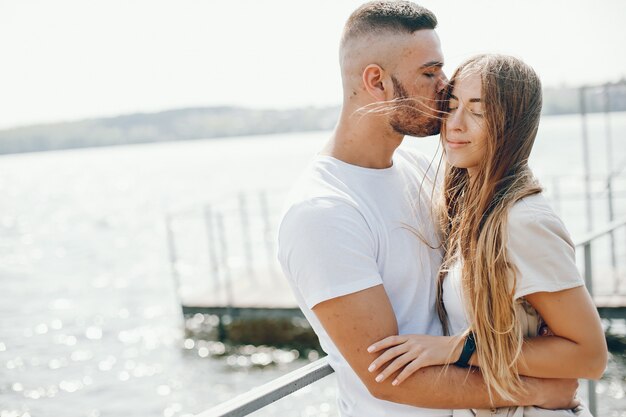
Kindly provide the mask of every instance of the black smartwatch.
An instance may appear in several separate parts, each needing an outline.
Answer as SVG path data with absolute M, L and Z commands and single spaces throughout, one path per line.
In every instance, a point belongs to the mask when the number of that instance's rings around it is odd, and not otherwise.
M 473 331 L 470 331 L 465 339 L 460 357 L 454 364 L 454 365 L 465 368 L 469 368 L 469 361 L 476 349 L 476 345 Z

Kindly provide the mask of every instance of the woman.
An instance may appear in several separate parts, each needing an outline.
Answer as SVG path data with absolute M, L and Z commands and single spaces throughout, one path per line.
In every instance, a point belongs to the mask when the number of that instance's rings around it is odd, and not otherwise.
M 441 138 L 447 164 L 444 178 L 440 211 L 443 235 L 444 261 L 440 275 L 437 308 L 446 336 L 404 335 L 387 338 L 369 347 L 369 352 L 382 352 L 369 369 L 379 373 L 377 380 L 381 381 L 401 370 L 392 383 L 396 385 L 421 367 L 446 364 L 479 366 L 491 393 L 512 401 L 522 390 L 520 375 L 544 378 L 576 378 L 599 379 L 605 369 L 607 358 L 606 343 L 598 314 L 575 265 L 573 244 L 563 225 L 547 203 L 527 164 L 538 128 L 541 108 L 541 85 L 535 71 L 516 58 L 498 55 L 480 55 L 467 61 L 456 70 L 449 85 Z M 551 411 L 530 407 L 501 410 L 506 415 L 556 413 L 574 414 L 574 411 Z M 577 414 L 589 412 L 578 408 Z

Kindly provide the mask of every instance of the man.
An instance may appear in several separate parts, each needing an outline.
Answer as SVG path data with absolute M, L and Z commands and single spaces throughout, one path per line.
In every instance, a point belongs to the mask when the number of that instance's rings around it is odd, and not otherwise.
M 346 23 L 340 46 L 340 60 L 344 93 L 342 112 L 332 137 L 296 186 L 279 230 L 279 260 L 304 313 L 316 332 L 337 376 L 339 392 L 339 408 L 342 416 L 430 416 L 449 415 L 454 408 L 490 408 L 489 395 L 479 372 L 451 366 L 444 373 L 441 367 L 424 368 L 398 386 L 392 386 L 389 380 L 378 384 L 367 368 L 377 355 L 366 352 L 369 345 L 390 335 L 412 333 L 440 335 L 442 331 L 434 309 L 436 276 L 441 260 L 431 207 L 430 194 L 433 178 L 427 175 L 429 163 L 425 157 L 398 148 L 405 135 L 427 136 L 439 133 L 438 97 L 447 80 L 442 71 L 443 57 L 435 29 L 437 21 L 431 12 L 410 2 L 379 1 L 365 4 L 355 11 Z M 526 379 L 528 393 L 518 404 L 557 408 L 571 405 L 576 381 Z M 495 406 L 513 405 L 495 397 Z

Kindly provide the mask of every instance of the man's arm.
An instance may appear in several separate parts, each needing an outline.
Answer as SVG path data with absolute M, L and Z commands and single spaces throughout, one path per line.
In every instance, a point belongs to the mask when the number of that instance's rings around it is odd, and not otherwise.
M 476 370 L 470 371 L 452 366 L 446 369 L 442 367 L 429 367 L 419 370 L 408 378 L 399 386 L 392 386 L 389 379 L 380 383 L 375 382 L 375 374 L 368 372 L 368 367 L 378 355 L 367 352 L 367 346 L 386 337 L 398 334 L 398 328 L 394 313 L 387 295 L 382 284 L 361 291 L 325 301 L 314 306 L 313 311 L 341 353 L 373 396 L 380 399 L 419 407 L 447 409 L 478 408 L 486 408 L 515 405 L 536 405 L 546 408 L 572 408 L 575 404 L 573 399 L 577 385 L 576 380 L 556 380 L 524 378 L 527 391 L 517 404 L 504 401 L 494 394 L 494 405 L 490 402 L 488 392 L 480 373 Z

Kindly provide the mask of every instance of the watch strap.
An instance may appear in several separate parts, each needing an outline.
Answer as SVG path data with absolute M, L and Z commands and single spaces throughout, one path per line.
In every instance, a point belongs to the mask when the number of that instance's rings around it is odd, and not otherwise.
M 469 361 L 476 349 L 475 337 L 473 332 L 470 331 L 464 341 L 463 348 L 460 356 L 458 360 L 454 364 L 454 365 L 465 368 L 469 367 Z

